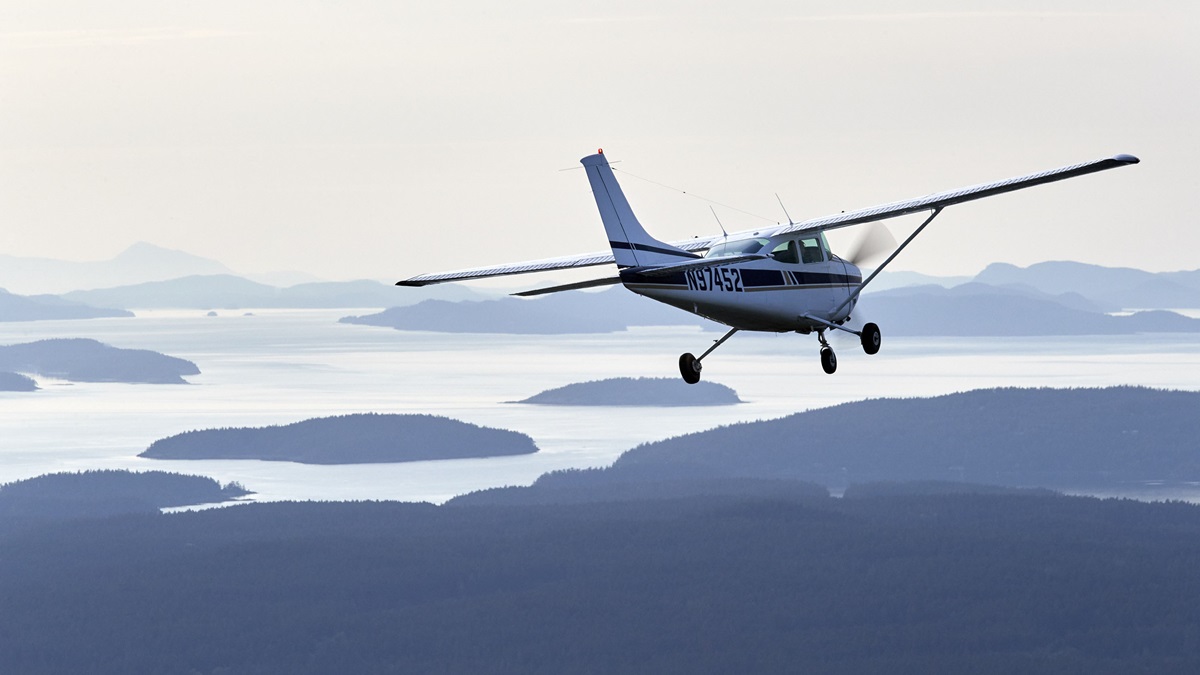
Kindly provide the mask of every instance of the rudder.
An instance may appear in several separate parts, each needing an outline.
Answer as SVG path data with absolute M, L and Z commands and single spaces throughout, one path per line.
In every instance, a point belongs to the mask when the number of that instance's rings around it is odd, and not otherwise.
M 601 152 L 580 159 L 584 165 L 618 268 L 650 266 L 678 263 L 698 256 L 655 239 L 647 233 L 634 214 L 618 183 L 606 158 Z

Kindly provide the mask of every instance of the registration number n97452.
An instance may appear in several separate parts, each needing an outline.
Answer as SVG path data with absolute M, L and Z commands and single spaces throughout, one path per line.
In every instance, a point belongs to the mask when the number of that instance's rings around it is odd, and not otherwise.
M 694 270 L 687 270 L 685 274 L 689 290 L 731 292 L 744 292 L 740 270 L 736 268 L 713 267 Z

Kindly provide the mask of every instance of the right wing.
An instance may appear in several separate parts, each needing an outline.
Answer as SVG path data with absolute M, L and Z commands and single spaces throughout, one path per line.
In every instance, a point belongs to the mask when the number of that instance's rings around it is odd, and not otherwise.
M 775 230 L 773 234 L 834 229 L 883 220 L 905 215 L 944 208 L 948 206 L 1105 170 L 1140 163 L 1138 158 L 1127 153 L 1111 157 L 989 183 L 933 194 L 927 196 L 809 220 L 784 226 Z

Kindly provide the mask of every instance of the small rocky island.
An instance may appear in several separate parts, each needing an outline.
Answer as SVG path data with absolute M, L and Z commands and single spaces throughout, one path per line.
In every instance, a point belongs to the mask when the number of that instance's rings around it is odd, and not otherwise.
M 251 493 L 238 483 L 221 484 L 209 477 L 155 471 L 137 472 L 122 470 L 95 470 L 82 472 L 49 474 L 0 485 L 0 517 L 6 521 L 32 519 L 65 519 L 81 517 L 99 517 L 129 513 L 153 513 L 165 508 L 217 503 L 233 500 Z
M 286 425 L 255 428 L 227 428 L 190 431 L 156 441 L 138 456 L 157 459 L 248 459 L 323 464 L 383 463 L 504 456 L 536 453 L 537 448 L 530 436 L 512 431 L 483 427 L 447 418 L 427 415 L 375 414 L 370 413 L 311 419 Z
M 171 384 L 187 384 L 182 376 L 199 374 L 198 366 L 189 361 L 148 350 L 116 348 L 91 339 L 75 338 L 71 339 L 50 339 L 14 345 L 0 346 L 0 371 L 27 373 L 76 382 L 109 382 Z
M 724 385 L 706 381 L 690 385 L 677 378 L 614 378 L 604 380 L 576 383 L 545 391 L 515 403 L 547 405 L 582 406 L 700 406 L 734 405 L 742 402 L 734 390 Z

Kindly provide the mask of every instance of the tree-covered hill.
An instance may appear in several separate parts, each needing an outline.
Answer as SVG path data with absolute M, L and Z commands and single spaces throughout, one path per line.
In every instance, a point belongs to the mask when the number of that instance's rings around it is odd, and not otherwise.
M 530 437 L 517 432 L 480 426 L 446 418 L 427 415 L 355 414 L 306 420 L 286 425 L 257 428 L 228 428 L 189 431 L 155 441 L 138 456 L 159 459 L 249 459 L 297 462 L 315 464 L 339 464 L 416 461 L 525 454 L 538 451 Z
M 558 493 L 632 489 L 621 484 L 687 480 L 750 479 L 792 479 L 836 487 L 865 482 L 937 480 L 1057 488 L 1093 488 L 1151 481 L 1200 481 L 1200 393 L 1128 387 L 1102 389 L 988 389 L 928 398 L 867 400 L 794 414 L 780 419 L 731 425 L 639 446 L 623 454 L 607 469 L 556 472 L 543 476 L 530 488 L 512 488 L 516 491 Z
M 440 507 L 389 503 L 259 504 L 197 512 L 77 522 L 0 539 L 0 660 L 9 672 L 116 674 L 521 673 L 978 673 L 1193 673 L 1200 669 L 1200 596 L 1200 508 L 1178 503 L 1156 504 L 1051 496 L 945 495 L 859 498 L 707 498 L 543 507 Z

